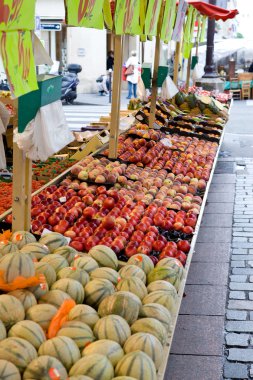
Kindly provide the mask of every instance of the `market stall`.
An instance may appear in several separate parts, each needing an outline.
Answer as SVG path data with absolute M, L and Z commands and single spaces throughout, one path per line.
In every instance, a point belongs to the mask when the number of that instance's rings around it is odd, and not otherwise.
M 109 2 L 85 2 L 76 0 L 74 5 L 66 0 L 68 25 L 103 28 L 104 22 L 115 31 L 115 68 L 113 88 L 112 116 L 109 143 L 76 163 L 39 190 L 31 198 L 32 165 L 20 149 L 14 161 L 14 196 L 13 209 L 1 216 L 10 227 L 13 217 L 12 234 L 8 230 L 0 236 L 0 363 L 0 369 L 6 377 L 11 371 L 15 379 L 39 379 L 64 380 L 80 376 L 84 379 L 109 380 L 122 376 L 126 379 L 152 380 L 163 378 L 167 362 L 182 296 L 210 185 L 224 134 L 230 107 L 230 96 L 223 95 L 218 99 L 211 94 L 193 89 L 189 92 L 179 92 L 174 99 L 157 99 L 155 70 L 151 102 L 144 105 L 135 115 L 135 121 L 121 133 L 119 126 L 120 81 L 122 61 L 122 35 L 126 33 L 157 37 L 155 66 L 158 65 L 159 40 L 171 39 L 176 18 L 176 1 L 138 1 L 139 13 L 135 2 L 116 1 L 113 18 Z M 174 20 L 169 30 L 165 28 L 169 19 Z M 23 7 L 19 2 L 15 13 Z M 129 11 L 124 19 L 125 10 Z M 22 193 L 15 193 L 20 188 Z

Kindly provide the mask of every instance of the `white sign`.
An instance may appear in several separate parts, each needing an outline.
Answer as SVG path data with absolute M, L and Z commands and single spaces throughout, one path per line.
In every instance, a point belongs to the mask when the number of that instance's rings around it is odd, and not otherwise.
M 86 54 L 86 52 L 84 48 L 78 48 L 77 51 L 77 55 L 80 56 L 84 57 Z
M 188 7 L 188 3 L 184 0 L 180 0 L 178 7 L 178 9 L 176 21 L 172 37 L 172 40 L 179 42 L 181 39 L 181 35 L 185 18 L 186 12 Z

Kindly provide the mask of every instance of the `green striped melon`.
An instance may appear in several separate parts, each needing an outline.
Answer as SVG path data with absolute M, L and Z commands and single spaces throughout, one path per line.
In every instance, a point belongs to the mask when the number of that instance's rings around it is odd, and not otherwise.
M 68 377 L 68 380 L 92 380 L 92 378 L 84 375 L 76 375 L 78 376 L 74 376 Z
M 6 360 L 0 360 L 0 379 L 3 380 L 21 380 L 21 376 L 19 371 L 17 367 L 13 364 L 10 362 Z
M 45 245 L 47 246 L 50 252 L 51 253 L 58 248 L 64 246 L 68 245 L 68 240 L 62 234 L 55 232 L 51 232 L 51 233 L 44 235 L 39 241 L 40 244 Z
M 19 250 L 16 244 L 11 242 L 12 241 L 7 241 L 9 242 L 0 242 L 0 254 L 3 255 L 10 253 L 19 252 Z
M 125 291 L 119 291 L 112 295 L 105 298 L 100 304 L 98 309 L 98 313 L 100 317 L 104 317 L 104 316 L 113 314 L 118 315 L 125 319 L 130 325 L 138 319 L 138 317 L 141 305 L 140 299 L 132 293 Z
M 70 370 L 69 375 L 71 376 L 82 375 L 86 375 L 96 380 L 111 380 L 114 375 L 114 371 L 113 367 L 111 363 L 106 356 L 99 354 L 91 354 L 93 355 L 88 355 L 78 360 Z
M 112 249 L 111 248 L 104 245 L 97 245 L 90 249 L 89 253 L 88 254 L 98 263 L 100 267 L 106 267 L 111 268 L 116 270 L 118 267 L 118 260 L 116 255 Z
M 29 287 L 28 290 L 33 293 L 33 294 L 37 300 L 47 293 L 49 291 L 49 287 L 47 283 L 43 283 L 33 287 Z
M 46 341 L 46 337 L 44 332 L 40 325 L 33 321 L 29 320 L 25 320 L 17 323 L 9 330 L 8 335 L 10 337 L 16 337 L 21 338 L 29 342 L 30 343 L 38 350 L 41 344 Z
M 25 312 L 24 308 L 22 304 L 16 297 L 9 295 L 0 295 L 0 319 L 3 323 L 5 326 L 7 330 L 13 326 L 16 323 L 24 319 L 25 317 Z
M 183 271 L 183 266 L 181 262 L 177 259 L 172 257 L 168 257 L 161 260 L 157 263 L 156 267 L 164 267 L 175 268 L 180 267 Z
M 141 254 L 135 254 L 128 260 L 127 264 L 134 265 L 140 268 L 144 271 L 146 275 L 154 269 L 154 265 L 152 261 L 147 255 Z
M 154 363 L 157 370 L 158 370 L 162 362 L 163 358 L 163 347 L 159 340 L 153 335 L 152 335 L 148 333 L 144 333 L 140 332 L 133 335 L 128 338 L 124 345 L 124 350 L 126 354 L 127 354 L 131 352 L 140 350 L 141 351 L 145 353 L 151 358 Z
M 1 341 L 5 339 L 7 335 L 5 326 L 1 320 L 0 321 L 0 341 Z
M 78 304 L 79 304 L 83 303 L 85 292 L 84 294 L 84 289 L 82 285 L 77 281 L 73 279 L 65 278 L 64 278 L 57 281 L 52 285 L 51 290 L 61 290 L 66 293 Z
M 73 320 L 74 321 L 69 321 L 64 323 L 59 331 L 58 330 L 57 336 L 65 336 L 70 338 L 73 339 L 77 346 L 81 349 L 95 340 L 95 338 L 91 329 L 88 325 L 84 323 L 79 321 Z
M 90 273 L 90 279 L 92 280 L 98 278 L 106 279 L 113 283 L 115 285 L 117 285 L 118 282 L 121 278 L 118 272 L 111 268 L 103 267 L 101 267 L 96 269 Z
M 116 377 L 115 377 L 111 380 L 135 380 L 137 379 L 129 376 L 118 376 Z
M 78 254 L 78 251 L 77 251 L 73 248 L 67 245 L 65 246 L 60 247 L 53 251 L 53 254 L 58 254 L 64 257 L 68 262 L 70 264 Z
M 159 280 L 164 280 L 170 282 L 176 289 L 178 291 L 183 275 L 183 268 L 179 267 L 175 268 L 169 267 L 155 267 L 149 274 L 147 278 L 148 285 L 149 283 Z
M 173 292 L 164 291 L 160 290 L 162 291 L 157 291 L 150 293 L 142 300 L 143 304 L 143 305 L 152 303 L 156 303 L 164 306 L 170 313 L 174 314 L 175 313 L 178 299 L 178 295 Z
M 74 279 L 75 280 L 79 282 L 84 286 L 89 282 L 89 275 L 85 270 L 75 267 L 67 267 L 60 270 L 57 275 L 57 279 L 68 278 Z
M 55 290 L 51 290 L 41 297 L 40 296 L 39 303 L 40 304 L 50 304 L 56 307 L 56 308 L 60 308 L 60 307 L 65 300 L 70 299 L 71 299 L 70 295 L 63 291 L 56 289 Z
M 33 242 L 26 245 L 21 249 L 21 252 L 26 253 L 32 253 L 37 260 L 39 260 L 43 258 L 46 255 L 50 253 L 48 248 L 47 246 L 37 242 Z
M 0 259 L 0 271 L 4 271 L 4 280 L 8 283 L 10 283 L 18 277 L 21 276 L 27 278 L 34 276 L 35 274 L 34 264 L 31 258 L 27 255 L 23 253 L 11 253 L 4 256 Z
M 43 257 L 40 262 L 45 262 L 51 265 L 54 269 L 56 273 L 56 274 L 63 268 L 68 267 L 68 263 L 66 259 L 60 255 L 56 254 L 50 254 Z
M 12 234 L 11 241 L 15 244 L 17 245 L 18 249 L 20 249 L 24 246 L 30 243 L 35 242 L 36 242 L 36 237 L 35 239 L 34 235 L 29 232 L 25 231 L 17 231 Z
M 38 304 L 40 305 L 35 305 L 28 309 L 26 313 L 26 319 L 31 320 L 37 323 L 41 326 L 43 330 L 47 331 L 51 321 L 57 312 L 57 308 L 55 306 L 48 304 Z
M 92 343 L 85 348 L 82 353 L 82 356 L 85 356 L 93 354 L 98 354 L 105 355 L 110 361 L 114 368 L 115 367 L 119 360 L 124 356 L 124 352 L 121 346 L 116 342 L 111 340 L 102 339 L 100 340 Z
M 151 303 L 143 305 L 140 311 L 140 317 L 151 318 L 157 319 L 159 321 L 163 324 L 168 332 L 171 330 L 171 322 L 172 324 L 171 313 L 163 305 L 156 303 Z
M 42 274 L 45 276 L 48 286 L 51 287 L 52 285 L 56 280 L 56 273 L 54 268 L 50 263 L 39 261 L 41 262 L 35 263 L 34 262 L 35 272 L 37 274 Z
M 136 277 L 140 278 L 143 282 L 145 285 L 146 283 L 146 275 L 144 271 L 142 269 L 135 265 L 124 265 L 119 271 L 120 276 L 125 279 L 126 278 L 131 278 Z
M 93 307 L 97 308 L 102 300 L 108 295 L 112 295 L 115 291 L 113 284 L 108 280 L 102 279 L 95 279 L 91 281 L 85 286 L 85 303 Z
M 39 356 L 47 355 L 55 358 L 62 362 L 65 368 L 68 370 L 73 366 L 75 362 L 79 360 L 81 356 L 79 349 L 76 344 L 71 338 L 63 336 L 59 336 L 48 340 L 43 343 L 40 347 L 38 351 Z
M 68 315 L 68 320 L 71 321 L 78 321 L 82 322 L 86 324 L 92 329 L 96 323 L 99 319 L 98 312 L 97 314 L 96 310 L 91 307 L 87 305 L 75 305 L 70 311 Z
M 93 271 L 97 268 L 99 267 L 97 262 L 91 257 L 87 255 L 83 255 L 85 256 L 78 257 L 74 260 L 72 261 L 71 266 L 76 267 L 80 269 L 82 269 L 89 273 Z
M 153 362 L 148 355 L 143 352 L 139 351 L 135 351 L 127 354 L 120 360 L 116 367 L 115 371 L 115 375 L 122 376 L 126 375 L 134 378 L 140 380 L 156 380 L 156 370 L 155 366 Z
M 67 371 L 63 365 L 59 360 L 55 358 L 50 356 L 44 355 L 45 356 L 40 356 L 32 361 L 27 367 L 23 375 L 23 380 L 50 380 L 55 379 L 66 380 L 68 377 Z
M 117 287 L 116 287 L 118 291 L 126 291 L 130 292 L 134 294 L 142 300 L 147 294 L 147 290 L 146 287 L 142 281 L 142 280 L 137 277 L 133 277 L 133 278 L 122 279 L 117 285 Z
M 176 293 L 176 290 L 174 286 L 169 282 L 162 280 L 156 280 L 158 281 L 151 282 L 147 287 L 148 293 L 161 290 L 166 291 L 173 291 L 173 288 Z
M 128 337 L 131 335 L 131 331 L 129 326 L 125 319 L 117 315 L 110 315 L 102 318 L 97 322 L 94 328 L 94 333 L 96 337 L 100 340 L 101 339 L 107 339 L 112 340 L 118 343 L 122 346 L 123 346 Z
M 153 318 L 142 318 L 140 319 L 139 319 L 131 325 L 131 330 L 132 334 L 134 334 L 140 332 L 149 333 L 157 337 L 157 338 L 161 343 L 163 345 L 166 343 L 167 339 L 167 333 L 166 329 L 162 323 L 157 320 Z
M 19 370 L 22 373 L 30 362 L 37 357 L 37 353 L 35 349 L 32 344 L 25 340 L 17 337 L 10 337 L 0 342 L 0 358 L 8 361 L 14 364 Z
M 23 306 L 25 311 L 26 311 L 31 307 L 34 305 L 38 304 L 37 303 L 36 299 L 33 293 L 28 290 L 24 289 L 18 289 L 7 293 L 10 295 L 15 297 L 20 301 Z

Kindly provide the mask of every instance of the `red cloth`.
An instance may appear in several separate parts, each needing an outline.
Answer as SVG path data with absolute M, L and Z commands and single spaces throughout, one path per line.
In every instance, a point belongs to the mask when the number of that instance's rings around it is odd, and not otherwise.
M 211 4 L 196 0 L 187 0 L 187 2 L 195 8 L 203 15 L 205 15 L 212 19 L 226 21 L 227 19 L 231 19 L 235 17 L 239 13 L 237 9 L 231 10 L 227 10 L 225 9 Z

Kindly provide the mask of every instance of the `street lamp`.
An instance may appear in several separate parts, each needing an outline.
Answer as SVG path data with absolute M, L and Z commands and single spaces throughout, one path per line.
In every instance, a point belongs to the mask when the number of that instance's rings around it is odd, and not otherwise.
M 206 63 L 206 64 L 204 68 L 205 73 L 202 78 L 216 78 L 220 75 L 216 72 L 214 61 L 214 44 L 215 24 L 215 19 L 210 19 L 209 17 L 208 21 L 207 38 Z M 209 4 L 216 5 L 216 0 L 209 0 Z

